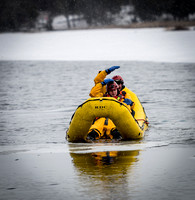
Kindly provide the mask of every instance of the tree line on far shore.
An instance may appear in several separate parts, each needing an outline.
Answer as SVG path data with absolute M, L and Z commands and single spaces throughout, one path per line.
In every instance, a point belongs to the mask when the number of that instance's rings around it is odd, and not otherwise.
M 139 19 L 143 21 L 153 21 L 158 20 L 164 14 L 172 16 L 174 20 L 189 20 L 189 15 L 195 13 L 195 0 L 167 0 L 165 1 L 153 0 L 89 0 L 25 0 L 0 0 L 0 31 L 17 31 L 21 29 L 21 27 L 25 26 L 29 28 L 33 27 L 36 20 L 40 12 L 44 11 L 49 13 L 49 21 L 51 21 L 55 16 L 59 15 L 63 15 L 67 18 L 68 28 L 71 28 L 69 21 L 69 15 L 75 15 L 82 16 L 83 19 L 85 19 L 89 27 L 99 25 L 105 26 L 106 25 L 112 25 L 115 18 L 116 14 L 120 12 L 122 6 L 131 6 L 134 8 L 133 12 L 134 16 L 134 20 Z M 49 25 L 52 23 L 48 23 L 48 30 L 52 28 Z

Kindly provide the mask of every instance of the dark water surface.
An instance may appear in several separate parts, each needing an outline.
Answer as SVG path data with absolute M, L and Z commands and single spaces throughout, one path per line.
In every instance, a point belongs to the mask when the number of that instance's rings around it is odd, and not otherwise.
M 42 62 L 0 62 L 0 199 L 135 199 L 194 199 L 195 195 L 195 128 L 194 124 L 195 116 L 195 64 L 173 63 L 131 62 Z M 111 77 L 119 73 L 124 79 L 126 86 L 136 93 L 142 102 L 149 119 L 150 125 L 143 140 L 115 143 L 75 144 L 68 143 L 64 138 L 71 117 L 78 105 L 88 98 L 89 91 L 93 85 L 93 80 L 99 70 L 103 70 L 112 65 L 120 65 L 121 69 L 117 70 L 107 77 Z

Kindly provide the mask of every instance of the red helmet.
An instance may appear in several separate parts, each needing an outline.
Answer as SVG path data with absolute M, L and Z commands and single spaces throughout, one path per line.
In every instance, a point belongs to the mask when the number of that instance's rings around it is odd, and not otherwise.
M 118 84 L 114 81 L 114 82 L 107 84 L 107 92 L 112 91 L 113 91 L 119 88 Z
M 122 77 L 118 75 L 115 76 L 111 78 L 118 84 L 124 84 L 124 81 Z

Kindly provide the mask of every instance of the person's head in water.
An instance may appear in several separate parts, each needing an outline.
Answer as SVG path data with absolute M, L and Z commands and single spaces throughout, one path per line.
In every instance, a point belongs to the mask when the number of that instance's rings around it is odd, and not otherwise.
M 115 81 L 110 83 L 107 85 L 107 93 L 112 97 L 116 97 L 118 92 L 118 90 L 117 90 L 119 87 Z
M 123 89 L 124 85 L 124 81 L 122 77 L 118 75 L 115 76 L 111 78 L 118 84 L 118 90 L 121 91 Z

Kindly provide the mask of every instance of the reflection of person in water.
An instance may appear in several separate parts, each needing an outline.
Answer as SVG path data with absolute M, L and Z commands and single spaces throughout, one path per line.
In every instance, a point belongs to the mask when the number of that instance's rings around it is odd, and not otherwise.
M 117 151 L 110 151 L 105 152 L 98 152 L 90 154 L 95 158 L 95 161 L 96 165 L 112 165 L 110 164 L 114 163 L 114 158 L 117 157 L 118 153 Z

